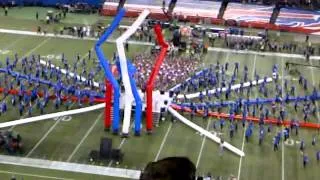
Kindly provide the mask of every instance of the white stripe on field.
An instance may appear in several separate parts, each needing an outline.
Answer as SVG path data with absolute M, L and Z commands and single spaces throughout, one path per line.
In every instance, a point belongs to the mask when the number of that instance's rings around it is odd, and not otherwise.
M 239 161 L 239 165 L 238 172 L 237 180 L 240 180 L 241 174 L 242 160 L 242 156 L 241 156 Z M 252 75 L 251 79 L 254 79 L 254 75 L 256 70 L 256 65 L 257 55 L 255 55 L 254 58 L 253 68 Z M 241 150 L 244 151 L 245 141 L 245 134 L 247 126 L 245 124 L 243 135 L 243 139 L 242 143 Z
M 203 139 L 201 146 L 199 155 L 198 156 L 196 164 L 196 168 L 198 168 L 201 158 L 202 154 L 206 139 L 206 136 L 204 136 Z M 227 53 L 226 58 L 224 64 L 229 63 L 229 61 L 230 53 Z M 206 128 L 207 132 L 209 130 L 210 122 L 211 122 L 208 118 L 208 123 Z M 223 67 L 224 69 L 224 65 L 222 65 Z
M 50 119 L 57 117 L 65 116 L 70 115 L 79 114 L 88 112 L 100 109 L 105 108 L 105 103 L 100 103 L 102 104 L 99 104 L 83 108 L 66 111 L 65 111 L 54 113 L 39 116 L 31 117 L 29 118 L 12 121 L 1 123 L 0 124 L 0 128 L 8 127 L 18 125 L 25 124 L 38 121 Z
M 203 150 L 206 139 L 206 136 L 204 136 L 203 139 L 200 150 L 197 160 L 196 164 L 196 168 L 200 167 L 199 166 L 202 155 Z M 211 121 L 209 119 L 207 125 L 206 130 L 209 130 L 210 124 Z
M 26 156 L 27 157 L 28 157 L 34 152 L 37 147 L 38 149 L 38 147 L 46 138 L 53 130 L 58 124 L 61 120 L 60 119 L 56 121 L 53 126 L 50 127 L 50 128 L 44 135 L 37 143 L 28 153 Z
M 238 50 L 223 48 L 213 47 L 209 47 L 208 49 L 209 51 L 224 52 L 229 52 L 243 54 L 261 55 L 262 56 L 274 56 L 281 57 L 294 58 L 305 59 L 305 56 L 304 56 L 300 54 L 291 54 L 287 53 L 269 52 L 263 52 L 248 50 Z M 311 56 L 310 59 L 316 60 L 320 60 L 320 56 Z
M 104 113 L 100 113 L 97 118 L 92 125 L 88 130 L 79 143 L 70 155 L 67 160 L 67 162 L 70 162 L 74 155 L 78 150 L 85 140 L 89 135 L 92 131 L 94 127 L 95 127 L 97 123 L 100 119 L 103 114 Z
M 0 27 L 0 33 L 5 33 L 9 34 L 22 35 L 34 36 L 43 37 L 50 37 L 66 39 L 84 40 L 96 41 L 99 39 L 95 38 L 89 37 L 80 38 L 76 36 L 68 35 L 55 35 L 51 33 L 47 33 L 46 35 L 40 34 L 36 32 L 28 31 L 17 30 L 5 29 L 1 29 Z M 129 44 L 146 45 L 154 45 L 154 43 L 147 42 L 133 41 L 132 40 L 128 41 Z M 114 43 L 115 43 L 115 40 L 107 40 L 107 42 Z
M 50 40 L 50 38 L 46 38 L 48 39 L 43 40 L 40 44 L 31 50 L 29 51 L 20 58 L 20 60 L 24 57 L 28 56 L 36 50 L 41 47 Z M 26 117 L 28 113 L 26 111 L 26 114 L 20 118 L 25 118 Z M 10 127 L 10 130 L 13 130 L 15 128 L 15 124 L 14 126 Z M 35 104 L 31 107 L 34 108 L 34 106 L 37 104 Z
M 205 129 L 192 122 L 184 117 L 171 107 L 168 107 L 168 111 L 175 117 L 183 123 L 196 131 L 201 133 L 202 134 L 206 136 L 213 141 L 219 144 L 220 144 L 221 140 L 216 134 L 213 134 Z M 237 155 L 241 156 L 245 156 L 245 153 L 239 149 L 232 145 L 227 142 L 224 142 L 224 147 L 228 150 L 229 150 Z
M 118 147 L 118 149 L 121 149 L 125 142 L 126 142 L 127 138 L 123 138 L 120 143 Z M 108 165 L 109 168 L 112 164 L 114 162 L 112 161 L 114 160 L 111 160 Z M 130 126 L 131 128 L 133 126 L 134 122 L 134 120 Z
M 171 122 L 164 137 L 161 144 L 156 156 L 154 161 L 157 161 L 159 158 L 161 152 L 167 139 L 168 135 L 171 130 L 172 126 L 172 124 Z
M 319 108 L 317 100 L 315 103 L 317 111 L 317 116 L 319 126 L 320 124 L 320 119 Z M 311 68 L 312 83 L 315 88 L 316 84 L 314 74 L 314 68 Z M 312 61 L 311 59 L 310 61 L 310 65 L 313 66 Z
M 282 166 L 281 176 L 282 178 L 280 179 L 285 180 L 285 170 L 284 163 L 285 165 L 284 160 L 285 154 L 284 141 L 284 137 L 282 140 L 282 163 L 281 167 Z M 284 99 L 285 98 L 284 89 L 285 91 L 284 86 L 284 70 L 285 72 L 284 65 L 284 60 L 282 56 L 281 61 L 282 69 L 281 67 L 282 75 L 282 81 L 281 79 L 282 87 L 282 99 Z M 282 124 L 282 128 L 281 133 L 283 133 L 284 126 Z

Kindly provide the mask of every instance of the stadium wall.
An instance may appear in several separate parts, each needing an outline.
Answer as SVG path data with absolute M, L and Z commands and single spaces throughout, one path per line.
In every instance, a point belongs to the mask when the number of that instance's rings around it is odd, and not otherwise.
M 180 20 L 186 20 L 193 23 L 198 23 L 202 20 L 208 22 L 207 20 L 209 19 L 209 23 L 219 25 L 235 26 L 263 29 L 267 29 L 279 31 L 291 32 L 309 34 L 315 33 L 319 32 L 319 30 L 307 29 L 308 28 L 298 27 L 292 27 L 280 25 L 271 24 L 263 22 L 255 21 L 251 22 L 243 21 L 238 21 L 231 19 L 222 19 L 207 17 L 203 17 L 195 15 L 196 16 L 188 16 L 181 14 L 176 14 L 176 18 Z M 168 16 L 167 16 L 162 12 L 160 6 L 159 8 L 155 6 L 150 6 L 150 10 L 151 12 L 149 16 L 149 18 L 151 18 L 161 20 L 168 20 Z M 108 16 L 114 16 L 117 12 L 117 6 L 113 3 L 105 3 L 101 11 L 101 15 Z M 133 18 L 138 17 L 138 15 L 142 12 L 142 8 L 132 7 L 124 7 L 126 8 L 126 12 L 125 16 Z
M 39 5 L 37 6 L 55 6 L 58 4 L 67 4 L 82 3 L 86 3 L 90 5 L 98 8 L 99 7 L 103 4 L 104 0 L 17 0 L 14 2 L 18 5 L 31 6 Z M 11 2 L 11 0 L 4 0 L 7 2 Z

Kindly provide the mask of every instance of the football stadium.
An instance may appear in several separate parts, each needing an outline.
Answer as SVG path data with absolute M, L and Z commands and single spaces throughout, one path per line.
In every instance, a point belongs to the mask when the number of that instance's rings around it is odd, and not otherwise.
M 320 0 L 128 0 L 0 0 L 0 180 L 39 180 L 45 179 L 68 180 L 106 179 L 177 180 L 270 180 L 316 180 L 320 179 L 320 109 L 318 104 L 320 99 Z

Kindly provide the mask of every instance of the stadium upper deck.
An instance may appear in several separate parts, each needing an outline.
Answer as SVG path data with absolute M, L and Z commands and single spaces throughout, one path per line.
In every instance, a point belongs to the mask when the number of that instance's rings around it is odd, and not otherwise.
M 279 15 L 274 26 L 268 23 L 273 11 L 273 6 L 252 5 L 235 3 L 229 3 L 223 17 L 224 20 L 234 20 L 240 23 L 240 25 L 245 27 L 266 28 L 289 31 L 305 33 L 320 34 L 320 11 L 312 11 L 289 8 L 281 8 Z M 220 24 L 224 21 L 217 18 L 221 2 L 202 1 L 194 0 L 179 0 L 177 3 L 173 13 L 178 19 L 186 19 L 193 22 L 199 22 L 200 19 L 207 19 L 214 24 Z M 124 7 L 127 9 L 127 16 L 136 17 L 142 10 L 147 8 L 151 10 L 151 17 L 159 19 L 165 19 L 167 18 L 162 9 L 162 1 L 138 0 L 128 0 Z M 105 2 L 103 7 L 102 14 L 107 15 L 113 15 L 115 14 L 118 3 L 109 2 Z M 166 0 L 166 5 L 168 5 L 170 1 Z M 194 9 L 198 9 L 195 12 Z

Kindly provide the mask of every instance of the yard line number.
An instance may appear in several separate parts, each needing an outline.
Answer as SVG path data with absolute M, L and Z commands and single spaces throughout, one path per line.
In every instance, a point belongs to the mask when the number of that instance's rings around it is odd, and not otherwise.
M 64 122 L 68 122 L 72 120 L 72 116 L 60 116 L 62 117 L 57 117 L 53 118 L 54 121 L 58 121 L 59 120 Z
M 62 59 L 62 55 L 48 54 L 49 55 L 41 56 L 41 58 L 46 59 L 54 59 L 58 60 Z
M 5 55 L 10 53 L 12 51 L 8 50 L 1 50 L 0 48 L 0 55 Z

